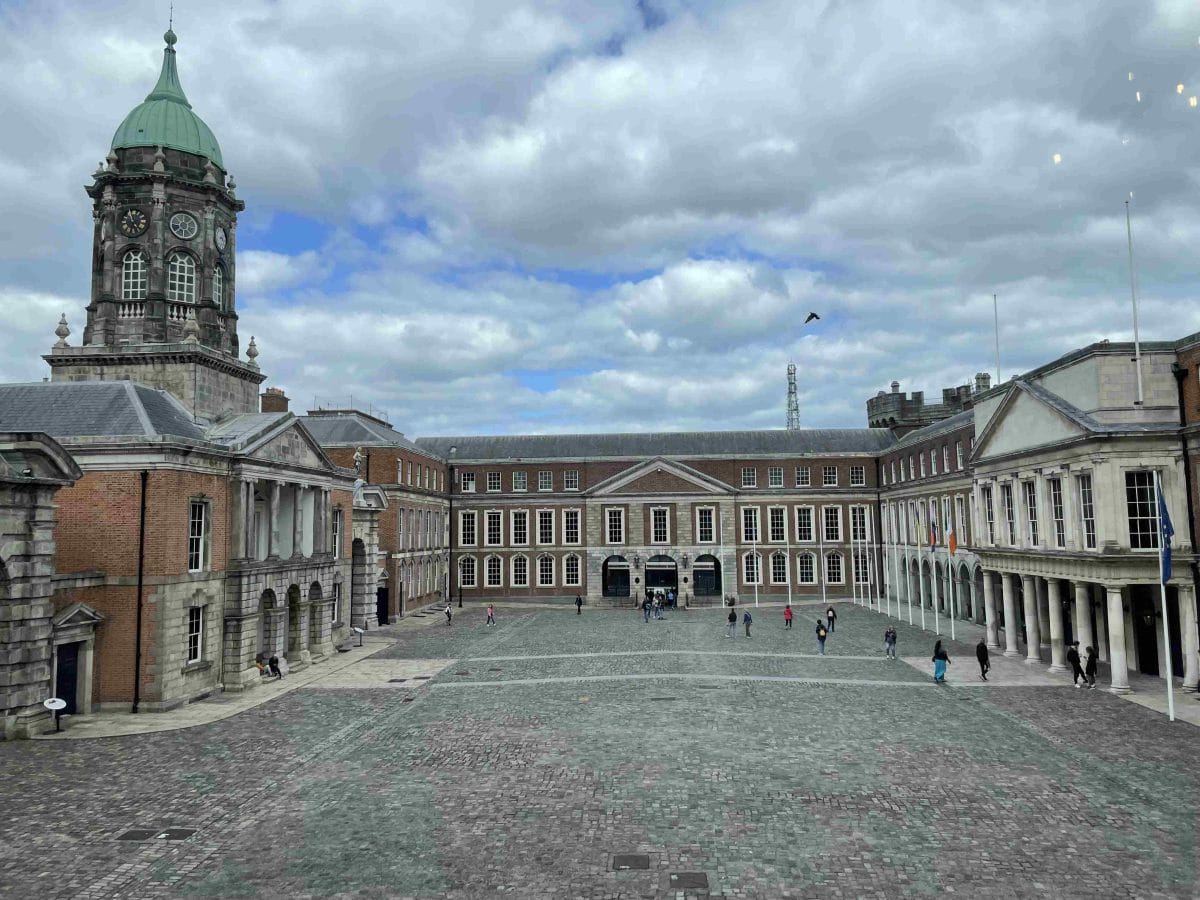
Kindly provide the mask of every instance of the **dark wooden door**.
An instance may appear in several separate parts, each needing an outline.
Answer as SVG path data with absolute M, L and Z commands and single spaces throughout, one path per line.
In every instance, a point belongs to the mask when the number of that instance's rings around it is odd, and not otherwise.
M 77 709 L 78 658 L 80 646 L 79 642 L 58 645 L 56 652 L 57 659 L 55 689 L 56 696 L 66 702 L 66 707 L 62 710 L 62 714 L 75 714 Z
M 377 617 L 380 625 L 384 625 L 389 623 L 389 593 L 386 587 L 377 588 Z

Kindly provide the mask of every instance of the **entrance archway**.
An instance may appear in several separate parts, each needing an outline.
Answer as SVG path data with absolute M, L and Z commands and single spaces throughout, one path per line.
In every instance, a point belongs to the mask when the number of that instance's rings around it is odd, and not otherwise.
M 303 625 L 303 614 L 301 600 L 301 590 L 298 585 L 291 585 L 287 592 L 288 626 L 287 659 L 294 664 L 299 661 L 305 646 L 305 635 Z
M 628 561 L 622 556 L 615 555 L 607 558 L 602 565 L 602 594 L 606 597 L 630 597 L 630 569 Z
M 268 588 L 262 592 L 259 603 L 258 653 L 266 659 L 278 653 L 278 622 L 281 612 L 278 608 L 277 599 L 274 591 Z
M 650 557 L 646 563 L 646 588 L 653 590 L 657 589 L 662 591 L 671 590 L 678 592 L 678 568 L 674 559 L 669 556 L 659 554 Z
M 692 566 L 694 591 L 696 596 L 718 596 L 722 593 L 721 588 L 721 576 L 720 561 L 714 556 L 707 553 L 696 558 Z

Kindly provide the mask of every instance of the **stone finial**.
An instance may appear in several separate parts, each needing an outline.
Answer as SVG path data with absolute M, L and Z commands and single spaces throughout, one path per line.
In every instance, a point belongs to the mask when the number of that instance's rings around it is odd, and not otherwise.
M 246 353 L 248 362 L 248 366 L 255 369 L 259 368 L 256 360 L 259 355 L 259 351 L 256 344 L 255 338 L 252 334 Z
M 113 173 L 119 173 L 119 163 L 117 155 L 113 149 L 108 155 L 106 159 L 107 164 L 106 171 Z
M 103 176 L 106 172 L 106 163 L 102 159 L 98 164 L 97 170 L 95 171 L 94 176 L 96 178 Z
M 216 170 L 211 160 L 206 160 L 205 169 L 205 174 L 203 179 L 203 183 L 208 184 L 217 184 L 216 174 Z
M 162 145 L 156 147 L 156 150 L 154 158 L 153 171 L 157 173 L 165 172 L 165 155 Z
M 71 333 L 65 314 L 63 313 L 55 330 L 58 340 L 54 345 L 55 348 L 64 348 L 69 346 L 66 339 Z
M 232 195 L 236 189 L 237 186 L 235 181 L 232 176 L 229 176 L 226 185 L 228 192 Z
M 183 342 L 189 344 L 199 343 L 200 330 L 199 325 L 196 319 L 194 310 L 189 309 L 187 315 L 184 325 L 183 331 L 184 337 Z

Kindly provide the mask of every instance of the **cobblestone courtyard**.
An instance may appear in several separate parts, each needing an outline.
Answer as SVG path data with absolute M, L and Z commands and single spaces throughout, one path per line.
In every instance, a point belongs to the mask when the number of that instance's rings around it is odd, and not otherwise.
M 931 637 L 901 624 L 900 652 L 915 664 L 882 659 L 883 617 L 843 603 L 826 659 L 815 656 L 815 607 L 799 606 L 795 629 L 784 631 L 779 609 L 760 609 L 750 638 L 725 639 L 721 609 L 679 612 L 648 625 L 634 612 L 501 607 L 497 628 L 484 627 L 482 610 L 464 609 L 447 628 L 438 617 L 398 628 L 395 643 L 362 665 L 363 676 L 307 687 L 213 725 L 140 737 L 0 744 L 4 809 L 0 829 L 0 897 L 374 897 L 928 896 L 950 891 L 976 897 L 1198 896 L 1196 865 L 1199 731 L 1098 691 L 980 685 L 969 646 L 951 644 L 950 686 L 935 687 L 927 673 Z M 454 660 L 433 677 L 389 681 L 387 660 Z M 141 828 L 141 841 L 120 837 Z

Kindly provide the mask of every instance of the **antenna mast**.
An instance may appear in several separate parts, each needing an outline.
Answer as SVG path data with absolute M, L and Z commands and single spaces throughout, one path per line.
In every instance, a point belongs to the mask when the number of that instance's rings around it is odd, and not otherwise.
M 796 377 L 796 367 L 794 363 L 789 363 L 787 369 L 788 386 L 787 393 L 787 430 L 800 430 L 799 410 Z

